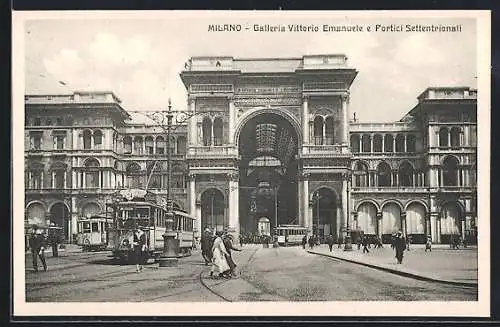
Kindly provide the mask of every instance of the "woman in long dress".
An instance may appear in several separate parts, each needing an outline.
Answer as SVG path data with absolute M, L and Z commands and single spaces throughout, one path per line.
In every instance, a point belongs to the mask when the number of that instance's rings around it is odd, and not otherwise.
M 218 277 L 229 277 L 230 268 L 226 259 L 226 255 L 229 255 L 226 249 L 223 241 L 221 237 L 223 233 L 218 231 L 216 234 L 217 236 L 213 243 L 212 250 L 212 260 L 213 264 L 211 268 L 210 276 L 213 277 L 214 275 Z

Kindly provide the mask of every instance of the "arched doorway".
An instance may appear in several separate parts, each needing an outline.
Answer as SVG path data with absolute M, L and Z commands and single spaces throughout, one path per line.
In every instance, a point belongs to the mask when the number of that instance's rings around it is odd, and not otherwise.
M 383 206 L 382 211 L 382 241 L 385 243 L 390 243 L 391 238 L 392 234 L 402 229 L 401 218 L 401 207 L 397 204 L 393 202 L 388 202 Z
M 29 204 L 26 210 L 27 219 L 28 227 L 30 227 L 34 224 L 41 226 L 43 226 L 46 224 L 45 215 L 45 208 L 41 203 L 35 202 L 30 204 Z
M 422 203 L 414 202 L 407 206 L 406 213 L 406 221 L 407 235 L 412 236 L 412 243 L 421 244 L 425 243 L 426 239 L 426 226 L 425 218 L 426 214 L 426 209 Z M 427 235 L 428 233 L 430 236 L 430 231 L 427 231 Z
M 451 202 L 444 204 L 441 210 L 440 224 L 441 230 L 441 243 L 447 244 L 450 243 L 452 237 L 459 237 L 462 233 L 461 229 L 462 213 L 461 207 L 455 202 Z
M 70 237 L 70 218 L 69 211 L 66 205 L 61 202 L 53 204 L 50 210 L 50 221 L 56 225 L 63 228 L 65 240 L 69 241 Z
M 221 191 L 215 188 L 211 188 L 203 192 L 201 196 L 201 221 L 203 229 L 208 228 L 212 231 L 222 231 L 228 226 L 228 222 L 225 216 L 225 204 L 224 197 Z
M 338 237 L 337 215 L 336 216 L 337 208 L 337 203 L 335 193 L 331 190 L 327 188 L 320 188 L 312 194 L 313 206 L 313 233 L 318 236 L 322 242 L 329 233 Z
M 299 132 L 284 114 L 279 114 L 266 110 L 257 114 L 246 121 L 237 135 L 239 152 L 241 158 L 239 168 L 239 207 L 240 233 L 258 233 L 258 220 L 262 217 L 269 218 L 271 227 L 282 224 L 299 224 L 297 183 L 298 169 L 297 159 Z
M 363 231 L 364 235 L 373 236 L 377 235 L 377 208 L 373 203 L 369 202 L 364 202 L 359 205 L 357 212 L 358 213 L 357 218 L 357 224 L 356 229 L 359 231 Z

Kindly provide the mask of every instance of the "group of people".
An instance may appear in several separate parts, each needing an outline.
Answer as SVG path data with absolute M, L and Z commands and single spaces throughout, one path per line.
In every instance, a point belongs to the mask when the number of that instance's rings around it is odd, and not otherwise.
M 214 235 L 207 227 L 201 237 L 201 244 L 202 256 L 204 259 L 206 265 L 212 264 L 210 274 L 211 278 L 229 278 L 236 277 L 236 268 L 237 266 L 232 257 L 232 251 L 241 251 L 241 249 L 235 248 L 233 245 L 233 237 L 226 231 L 217 231 Z

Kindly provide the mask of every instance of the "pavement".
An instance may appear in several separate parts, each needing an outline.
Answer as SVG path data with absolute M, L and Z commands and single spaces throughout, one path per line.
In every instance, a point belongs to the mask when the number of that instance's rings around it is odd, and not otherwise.
M 321 245 L 307 251 L 310 253 L 334 258 L 353 263 L 416 279 L 465 286 L 478 286 L 478 268 L 477 247 L 471 247 L 456 250 L 450 249 L 449 245 L 433 245 L 432 252 L 425 252 L 425 245 L 411 245 L 410 250 L 404 252 L 403 264 L 397 264 L 394 251 L 389 244 L 380 249 L 371 248 L 369 253 L 363 254 L 362 247 L 359 251 L 355 244 L 352 251 L 339 250 L 335 244 L 331 253 L 327 245 Z

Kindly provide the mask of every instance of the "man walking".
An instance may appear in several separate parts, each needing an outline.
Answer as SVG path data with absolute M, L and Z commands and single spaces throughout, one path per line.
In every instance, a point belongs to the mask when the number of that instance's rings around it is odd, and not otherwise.
M 229 274 L 234 277 L 236 276 L 235 269 L 237 266 L 232 258 L 232 250 L 237 251 L 241 251 L 241 249 L 236 249 L 238 248 L 233 247 L 232 240 L 233 237 L 226 231 L 225 231 L 223 239 L 223 242 L 227 252 L 226 259 L 230 269 Z
M 332 252 L 332 250 L 334 242 L 333 236 L 331 233 L 327 238 L 327 240 L 326 240 L 329 247 L 330 252 Z
M 314 237 L 311 235 L 309 238 L 308 242 L 311 250 L 313 249 L 315 240 L 314 241 Z
M 212 253 L 211 247 L 212 249 L 212 237 L 208 228 L 207 227 L 201 236 L 201 244 L 202 256 L 205 261 L 205 265 L 207 265 L 211 262 L 212 258 L 211 252 Z
M 397 263 L 400 264 L 402 263 L 403 259 L 403 253 L 406 247 L 406 243 L 401 231 L 399 231 L 394 241 L 395 250 L 396 254 Z
M 38 272 L 38 257 L 42 263 L 45 272 L 47 269 L 47 267 L 45 258 L 44 253 L 46 242 L 45 238 L 42 234 L 37 225 L 32 225 L 32 232 L 29 241 L 29 245 L 31 250 L 33 263 L 34 272 Z
M 428 249 L 431 253 L 432 251 L 432 241 L 431 236 L 428 236 L 427 239 L 425 247 L 425 251 L 426 253 Z
M 363 255 L 366 252 L 367 253 L 371 252 L 368 249 L 369 241 L 367 236 L 364 236 L 362 243 L 363 247 Z
M 302 239 L 302 246 L 304 250 L 306 247 L 307 241 L 307 237 L 305 234 Z

